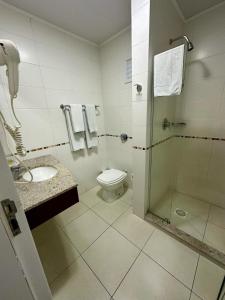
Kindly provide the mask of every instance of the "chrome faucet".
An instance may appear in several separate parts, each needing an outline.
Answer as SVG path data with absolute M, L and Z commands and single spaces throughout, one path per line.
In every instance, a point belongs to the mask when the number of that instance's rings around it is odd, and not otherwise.
M 11 173 L 12 171 L 13 179 L 15 180 L 19 180 L 21 178 L 22 174 L 26 169 L 25 167 L 20 165 L 19 163 L 18 165 L 10 167 Z

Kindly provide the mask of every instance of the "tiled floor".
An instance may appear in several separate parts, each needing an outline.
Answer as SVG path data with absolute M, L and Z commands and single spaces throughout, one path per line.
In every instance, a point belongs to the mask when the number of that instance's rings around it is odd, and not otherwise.
M 212 205 L 211 205 L 206 202 L 178 193 L 174 193 L 172 200 L 171 219 L 171 223 L 176 225 L 180 229 L 186 232 L 200 240 L 219 250 L 220 251 L 225 253 L 225 209 Z M 181 209 L 188 213 L 183 217 L 178 216 L 176 213 L 176 209 Z
M 70 208 L 50 221 L 33 230 L 33 235 L 55 300 L 148 300 L 152 299 L 163 300 L 215 300 L 222 282 L 225 271 L 185 246 L 136 216 L 132 212 L 131 203 L 132 191 L 128 190 L 122 198 L 111 204 L 104 203 L 99 196 L 99 188 L 97 187 L 80 196 L 81 202 Z M 218 223 L 217 211 L 213 211 L 211 219 L 215 218 Z M 222 222 L 224 216 L 220 216 Z

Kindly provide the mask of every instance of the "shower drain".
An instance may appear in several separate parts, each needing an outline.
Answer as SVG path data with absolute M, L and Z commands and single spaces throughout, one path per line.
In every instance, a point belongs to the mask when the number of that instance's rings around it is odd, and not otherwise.
M 187 212 L 186 212 L 182 209 L 177 208 L 175 211 L 175 212 L 178 216 L 183 217 L 187 216 Z

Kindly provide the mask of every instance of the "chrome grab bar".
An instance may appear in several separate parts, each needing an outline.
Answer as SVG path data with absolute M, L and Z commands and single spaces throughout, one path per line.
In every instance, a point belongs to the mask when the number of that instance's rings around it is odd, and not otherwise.
M 169 119 L 165 118 L 164 117 L 162 124 L 163 131 L 164 130 L 168 129 L 166 128 L 175 127 L 181 127 L 186 126 L 186 123 L 184 122 L 171 122 L 167 120 Z

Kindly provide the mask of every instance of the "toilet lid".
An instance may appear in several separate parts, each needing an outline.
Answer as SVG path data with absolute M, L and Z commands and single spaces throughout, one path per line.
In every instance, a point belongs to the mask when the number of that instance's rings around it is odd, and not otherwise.
M 101 174 L 97 177 L 97 180 L 104 183 L 109 184 L 115 183 L 124 179 L 127 175 L 125 172 L 119 170 L 113 169 L 109 169 L 111 170 L 106 170 Z

